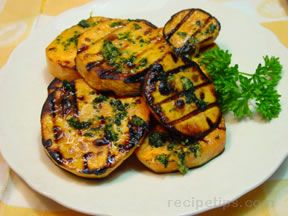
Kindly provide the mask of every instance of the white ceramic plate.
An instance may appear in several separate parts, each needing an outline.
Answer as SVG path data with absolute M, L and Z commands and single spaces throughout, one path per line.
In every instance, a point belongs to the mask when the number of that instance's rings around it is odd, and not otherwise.
M 9 177 L 9 170 L 8 166 L 4 160 L 3 159 L 1 153 L 0 156 L 0 200 L 1 198 L 2 197 L 7 185 Z
M 35 190 L 66 206 L 76 210 L 92 214 L 125 215 L 172 215 L 193 214 L 219 206 L 232 201 L 260 184 L 272 174 L 287 156 L 287 145 L 288 135 L 287 130 L 288 114 L 287 99 L 288 67 L 287 63 L 288 55 L 287 49 L 282 46 L 274 35 L 239 12 L 217 7 L 213 5 L 200 6 L 191 1 L 165 0 L 161 1 L 149 0 L 144 1 L 114 0 L 110 1 L 101 1 L 65 13 L 55 18 L 42 17 L 36 29 L 27 40 L 18 47 L 12 55 L 0 78 L 0 95 L 1 99 L 0 126 L 1 147 L 3 155 L 11 167 Z M 151 173 L 132 158 L 126 163 L 108 179 L 91 181 L 75 177 L 63 171 L 54 165 L 47 157 L 42 149 L 39 118 L 42 105 L 47 95 L 46 88 L 52 78 L 48 73 L 46 67 L 44 49 L 57 34 L 67 27 L 88 16 L 92 10 L 94 15 L 103 15 L 111 17 L 142 18 L 147 19 L 159 26 L 163 25 L 172 14 L 183 8 L 202 7 L 218 17 L 222 25 L 222 31 L 217 42 L 221 47 L 229 49 L 233 54 L 234 61 L 240 64 L 243 71 L 253 71 L 264 55 L 268 54 L 280 57 L 284 66 L 283 78 L 279 87 L 282 95 L 282 112 L 279 118 L 269 123 L 264 123 L 259 120 L 236 122 L 231 120 L 227 121 L 227 141 L 226 150 L 222 155 L 211 162 L 200 168 L 192 170 L 184 176 L 178 174 L 158 175 Z

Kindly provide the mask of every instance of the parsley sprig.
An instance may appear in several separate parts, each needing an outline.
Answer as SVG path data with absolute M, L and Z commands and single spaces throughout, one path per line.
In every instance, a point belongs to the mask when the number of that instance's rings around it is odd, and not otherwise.
M 281 77 L 282 67 L 278 57 L 271 56 L 273 57 L 263 56 L 264 64 L 259 64 L 254 74 L 240 72 L 238 65 L 231 65 L 232 54 L 228 51 L 223 50 L 217 47 L 207 51 L 200 58 L 200 64 L 204 66 L 207 70 L 214 82 L 220 105 L 224 114 L 230 111 L 239 119 L 247 117 L 252 117 L 255 113 L 259 113 L 262 117 L 264 119 L 269 121 L 274 118 L 277 118 L 281 110 L 280 99 L 281 95 L 277 92 L 276 88 Z

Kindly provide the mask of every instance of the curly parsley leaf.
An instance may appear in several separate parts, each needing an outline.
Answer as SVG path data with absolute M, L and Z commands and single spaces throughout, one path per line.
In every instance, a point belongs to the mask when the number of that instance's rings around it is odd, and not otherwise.
M 219 100 L 220 107 L 224 113 L 231 112 L 238 118 L 241 119 L 247 117 L 252 117 L 257 112 L 266 120 L 272 120 L 273 118 L 277 118 L 281 110 L 280 99 L 281 95 L 277 92 L 276 88 L 281 78 L 282 66 L 278 57 L 263 56 L 264 64 L 259 64 L 254 74 L 244 73 L 239 71 L 238 65 L 231 65 L 232 54 L 227 50 L 223 50 L 217 47 L 206 52 L 200 57 L 200 64 L 204 66 L 213 80 Z M 256 104 L 253 110 L 252 104 Z

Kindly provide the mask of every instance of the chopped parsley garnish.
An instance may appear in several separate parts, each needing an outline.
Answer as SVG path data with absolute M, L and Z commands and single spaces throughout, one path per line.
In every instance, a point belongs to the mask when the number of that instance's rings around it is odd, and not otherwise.
M 89 28 L 90 26 L 90 24 L 86 21 L 88 20 L 81 20 L 78 24 L 80 27 L 85 28 Z
M 94 99 L 93 102 L 94 103 L 100 103 L 108 100 L 108 97 L 104 95 L 100 95 Z
M 221 109 L 223 113 L 232 112 L 236 118 L 241 119 L 247 117 L 251 117 L 258 112 L 264 120 L 272 120 L 273 118 L 277 118 L 281 110 L 280 99 L 280 94 L 278 93 L 276 88 L 280 79 L 281 79 L 282 67 L 278 57 L 271 56 L 273 57 L 263 56 L 264 64 L 258 64 L 258 65 L 254 74 L 240 72 L 237 64 L 235 65 L 231 65 L 232 54 L 229 51 L 218 48 L 210 49 L 200 57 L 200 63 L 206 68 L 213 80 Z
M 135 23 L 133 25 L 135 30 L 138 30 L 142 28 L 139 24 Z
M 103 46 L 102 50 L 102 54 L 105 60 L 107 60 L 109 64 L 113 66 L 117 66 L 116 62 L 117 60 L 121 55 L 121 54 L 120 50 L 116 47 L 114 45 L 111 41 L 107 40 L 105 40 Z
M 64 47 L 64 51 L 66 51 L 70 45 L 72 45 L 76 46 L 78 41 L 79 33 L 76 31 L 75 31 L 73 36 L 72 37 L 67 39 L 67 40 L 62 42 L 62 44 Z
M 73 117 L 67 120 L 67 121 L 69 125 L 70 126 L 76 129 L 86 129 L 90 127 L 92 123 L 93 122 L 87 121 L 83 121 L 81 122 L 77 119 Z
M 201 22 L 202 21 L 198 20 L 196 21 L 196 25 L 201 26 Z
M 117 22 L 112 22 L 110 25 L 110 27 L 114 28 L 115 27 L 121 26 L 122 24 L 123 23 L 119 21 Z
M 145 67 L 146 66 L 148 62 L 147 58 L 141 58 L 141 60 L 139 62 L 139 66 L 141 67 Z
M 106 124 L 104 128 L 104 135 L 107 140 L 112 141 L 117 141 L 118 139 L 118 135 L 114 130 L 111 124 Z
M 121 40 L 126 40 L 130 39 L 130 33 L 132 32 L 125 32 L 123 33 L 119 33 L 118 35 L 118 39 Z
M 186 38 L 187 34 L 186 32 L 177 32 L 177 36 L 178 35 L 182 38 Z
M 197 98 L 194 91 L 194 87 L 192 81 L 190 80 L 186 77 L 182 77 L 180 78 L 184 91 L 185 91 L 184 94 L 186 101 L 187 104 L 195 103 L 197 107 L 201 110 L 205 110 L 205 109 L 207 106 L 206 102 Z
M 161 163 L 166 168 L 168 165 L 169 159 L 169 155 L 165 154 L 159 154 L 161 155 L 157 155 L 155 159 Z
M 73 91 L 73 87 L 70 82 L 69 82 L 65 80 L 63 80 L 63 85 L 66 91 Z
M 95 135 L 93 134 L 95 133 L 87 132 L 83 134 L 83 136 L 88 137 L 94 137 Z
M 120 112 L 115 115 L 115 120 L 114 121 L 117 126 L 120 126 L 121 125 L 121 121 L 127 116 L 127 112 L 125 111 L 121 112 Z
M 145 121 L 141 118 L 135 115 L 133 115 L 131 121 L 131 123 L 135 126 L 142 127 L 146 127 L 147 125 Z
M 148 140 L 149 138 L 149 144 L 152 146 L 158 148 L 156 147 L 160 147 L 164 145 L 165 141 L 163 134 L 159 132 L 154 132 L 150 133 Z
M 195 158 L 199 157 L 201 153 L 201 151 L 199 143 L 196 143 L 189 146 L 189 148 L 190 152 L 193 153 Z
M 111 107 L 112 105 L 113 111 L 125 111 L 126 109 L 125 105 L 123 105 L 123 104 L 120 100 L 116 99 L 112 99 L 110 102 Z
M 212 33 L 210 34 L 214 33 L 217 27 L 215 24 L 210 24 L 206 32 L 207 33 Z
M 185 152 L 181 151 L 180 153 L 179 151 L 177 155 L 179 160 L 178 164 L 178 168 L 179 170 L 182 174 L 186 174 L 188 170 L 188 169 L 185 163 L 185 159 L 186 155 Z
M 194 87 L 192 81 L 190 80 L 186 77 L 181 77 L 180 79 L 184 90 L 186 91 L 190 90 L 194 90 Z

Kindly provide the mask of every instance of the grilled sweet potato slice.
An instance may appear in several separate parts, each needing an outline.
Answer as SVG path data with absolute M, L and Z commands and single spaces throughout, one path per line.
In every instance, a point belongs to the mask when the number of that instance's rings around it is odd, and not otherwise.
M 46 49 L 46 56 L 47 64 L 49 72 L 57 78 L 63 80 L 73 80 L 81 77 L 76 70 L 75 61 L 77 50 L 77 43 L 79 35 L 86 31 L 92 27 L 102 22 L 109 20 L 109 18 L 101 17 L 92 17 L 88 19 L 80 21 L 77 25 L 72 26 L 64 31 L 59 35 L 50 43 Z
M 180 59 L 176 63 L 172 61 L 163 61 L 154 65 L 153 66 L 146 76 L 144 84 L 144 95 L 155 118 L 162 123 L 162 125 L 171 130 L 183 135 L 197 138 L 202 137 L 218 126 L 222 115 L 217 103 L 214 86 L 210 79 L 207 77 L 196 63 L 192 62 L 184 64 Z
M 112 91 L 117 95 L 139 95 L 144 76 L 152 64 L 162 59 L 166 54 L 171 52 L 172 50 L 165 40 L 162 33 L 162 29 L 158 29 L 150 23 L 144 20 L 133 20 L 131 21 L 124 21 L 118 22 L 114 25 L 105 23 L 98 25 L 81 35 L 79 39 L 78 48 L 79 52 L 76 59 L 76 64 L 80 74 L 84 77 L 85 81 L 92 87 L 97 90 L 104 91 Z
M 86 84 L 82 78 L 71 82 L 55 80 L 50 84 L 48 89 L 49 95 L 43 107 L 41 116 L 42 136 L 43 145 L 48 155 L 56 165 L 78 176 L 90 178 L 101 178 L 107 176 L 114 170 L 127 158 L 131 155 L 144 137 L 147 127 L 149 116 L 149 110 L 144 100 L 139 97 L 118 99 L 114 97 L 96 93 L 93 89 Z
M 194 54 L 198 52 L 200 48 L 210 45 L 215 40 L 219 33 L 220 29 L 220 24 L 218 20 L 207 12 L 200 9 L 187 9 L 179 12 L 172 16 L 170 20 L 165 24 L 163 32 L 164 32 L 164 36 L 168 43 L 173 47 L 174 51 L 177 56 L 182 56 Z
M 226 132 L 224 118 L 222 118 L 220 124 L 208 134 L 200 140 L 192 140 L 184 137 L 172 135 L 168 130 L 159 125 L 152 129 L 141 145 L 136 151 L 137 158 L 147 167 L 157 173 L 167 173 L 179 170 L 180 172 L 185 173 L 188 168 L 196 167 L 204 164 L 218 155 L 224 150 L 226 138 Z

